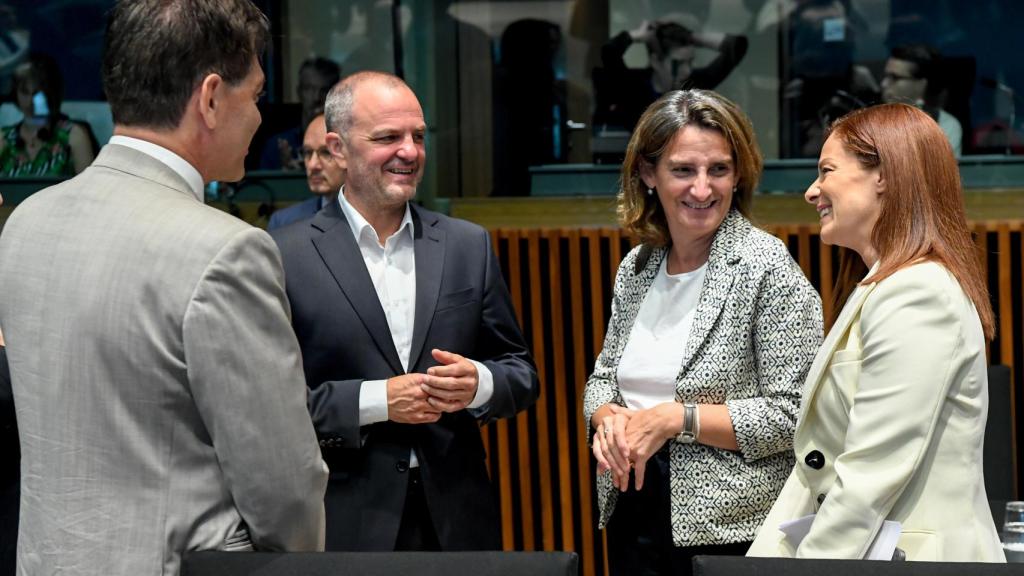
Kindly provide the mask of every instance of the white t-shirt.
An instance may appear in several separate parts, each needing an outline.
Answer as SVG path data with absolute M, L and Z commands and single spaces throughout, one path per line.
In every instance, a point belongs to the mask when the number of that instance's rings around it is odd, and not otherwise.
M 666 258 L 662 262 L 658 272 L 642 303 L 618 366 L 617 378 L 621 394 L 629 409 L 647 409 L 661 403 L 675 401 L 676 381 L 697 307 L 707 268 L 707 262 L 694 271 L 675 275 L 667 274 Z

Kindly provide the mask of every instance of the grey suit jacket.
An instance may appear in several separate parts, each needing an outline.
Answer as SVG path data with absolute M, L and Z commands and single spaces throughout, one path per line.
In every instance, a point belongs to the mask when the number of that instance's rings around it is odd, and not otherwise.
M 319 550 L 323 546 L 325 470 L 306 408 L 299 348 L 290 327 L 279 255 L 269 235 L 198 201 L 178 174 L 147 155 L 122 146 L 108 145 L 82 175 L 33 195 L 13 212 L 0 238 L 0 325 L 5 336 L 22 446 L 22 502 L 17 569 L 24 574 L 177 574 L 181 551 L 207 549 Z

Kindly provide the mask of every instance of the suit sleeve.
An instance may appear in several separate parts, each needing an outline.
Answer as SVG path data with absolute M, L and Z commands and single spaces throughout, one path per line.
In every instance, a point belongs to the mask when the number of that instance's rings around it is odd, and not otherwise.
M 945 282 L 928 275 L 899 272 L 876 285 L 861 309 L 862 356 L 860 373 L 851 408 L 844 447 L 834 463 L 836 479 L 820 508 L 808 534 L 797 550 L 797 557 L 862 559 L 882 523 L 916 471 L 930 444 L 964 345 L 960 318 L 953 303 L 953 291 L 936 285 Z
M 822 310 L 819 296 L 789 255 L 784 254 L 785 263 L 769 271 L 763 278 L 752 324 L 753 353 L 760 396 L 726 401 L 740 453 L 748 462 L 792 449 L 793 439 L 803 383 L 822 339 Z
M 536 369 L 515 316 L 510 295 L 501 273 L 497 258 L 491 246 L 489 233 L 481 229 L 482 245 L 485 249 L 484 258 L 484 284 L 480 331 L 478 335 L 478 344 L 471 358 L 483 364 L 491 371 L 493 378 L 493 395 L 485 406 L 469 411 L 477 418 L 486 423 L 494 419 L 510 417 L 532 405 L 539 395 L 539 381 Z
M 183 335 L 189 381 L 195 402 L 212 440 L 227 486 L 258 550 L 315 551 L 324 547 L 324 515 L 323 498 L 327 471 L 320 454 L 306 406 L 306 392 L 298 344 L 291 328 L 279 254 L 269 236 L 254 227 L 234 236 L 213 259 L 197 285 L 185 316 Z

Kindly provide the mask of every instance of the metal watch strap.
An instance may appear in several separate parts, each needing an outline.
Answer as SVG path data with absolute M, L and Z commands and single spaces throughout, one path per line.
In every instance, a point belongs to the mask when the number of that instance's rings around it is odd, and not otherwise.
M 696 405 L 691 403 L 684 403 L 684 418 L 683 429 L 676 435 L 676 441 L 681 443 L 688 444 L 695 442 L 699 433 L 698 411 Z

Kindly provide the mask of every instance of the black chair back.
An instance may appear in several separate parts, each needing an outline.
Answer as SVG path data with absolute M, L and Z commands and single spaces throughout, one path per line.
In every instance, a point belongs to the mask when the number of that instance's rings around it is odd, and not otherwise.
M 1012 449 L 1011 385 L 1009 367 L 1001 365 L 993 365 L 988 367 L 989 395 L 989 407 L 984 444 L 984 473 L 986 491 L 997 528 L 1001 529 L 1006 501 L 1017 499 L 1014 484 L 1014 457 Z

